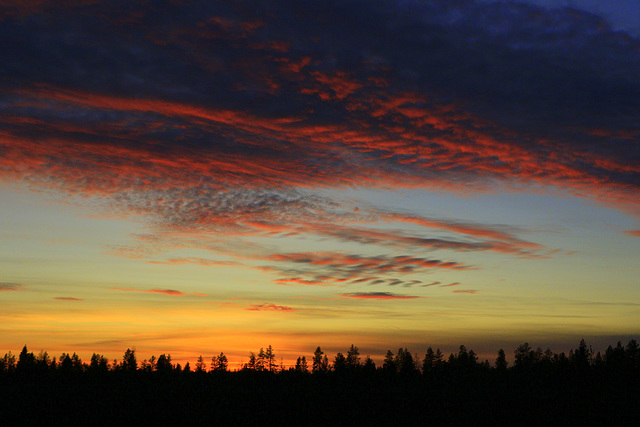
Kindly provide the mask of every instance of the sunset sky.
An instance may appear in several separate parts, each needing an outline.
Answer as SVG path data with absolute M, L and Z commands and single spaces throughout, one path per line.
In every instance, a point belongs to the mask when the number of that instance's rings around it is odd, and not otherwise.
M 376 361 L 401 346 L 422 354 L 429 345 L 449 353 L 462 344 L 491 360 L 500 347 L 511 353 L 520 342 L 566 352 L 584 338 L 597 350 L 640 335 L 640 25 L 640 0 L 515 2 L 479 0 L 387 1 L 203 1 L 1 0 L 0 9 L 0 354 L 27 346 L 33 351 L 76 352 L 85 360 L 94 352 L 119 359 L 127 348 L 135 348 L 141 359 L 169 352 L 174 360 L 185 361 L 226 352 L 232 369 L 252 351 L 271 345 L 285 364 L 320 347 L 331 356 L 353 344 Z

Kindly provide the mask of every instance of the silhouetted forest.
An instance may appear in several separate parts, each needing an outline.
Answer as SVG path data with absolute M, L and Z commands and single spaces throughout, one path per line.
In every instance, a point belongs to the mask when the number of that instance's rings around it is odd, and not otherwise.
M 139 361 L 134 350 L 127 348 L 121 360 L 111 360 L 94 353 L 89 362 L 84 362 L 75 354 L 63 354 L 56 358 L 43 351 L 36 355 L 24 347 L 17 356 L 9 352 L 0 359 L 0 425 L 128 425 L 132 424 L 189 425 L 276 425 L 417 425 L 500 425 L 508 423 L 550 425 L 609 425 L 620 422 L 636 423 L 640 414 L 640 347 L 635 340 L 608 347 L 604 354 L 594 353 L 583 339 L 576 348 L 567 354 L 531 348 L 527 342 L 514 349 L 511 365 L 501 348 L 493 361 L 479 361 L 476 353 L 460 345 L 458 352 L 447 355 L 431 348 L 421 357 L 404 348 L 388 352 L 378 367 L 370 357 L 363 358 L 355 345 L 331 358 L 317 346 L 311 358 L 299 357 L 293 366 L 278 365 L 275 350 L 270 346 L 250 355 L 241 369 L 230 372 L 226 355 L 222 352 L 207 360 L 200 356 L 194 366 L 175 364 L 167 354 Z

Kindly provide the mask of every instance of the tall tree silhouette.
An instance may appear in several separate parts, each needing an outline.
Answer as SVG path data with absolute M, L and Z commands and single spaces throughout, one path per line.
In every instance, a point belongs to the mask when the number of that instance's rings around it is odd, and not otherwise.
M 32 352 L 28 352 L 26 344 L 19 355 L 17 364 L 16 368 L 18 372 L 32 374 L 35 370 L 36 364 L 36 360 L 35 356 Z
M 41 350 L 38 356 L 36 356 L 35 365 L 36 363 L 36 369 L 40 372 L 45 372 L 49 370 L 51 366 L 52 362 L 51 358 L 50 357 L 46 351 L 42 350 Z
M 134 349 L 127 349 L 123 355 L 122 368 L 125 372 L 134 372 L 137 370 L 138 366 L 136 358 Z
M 630 340 L 625 348 L 625 357 L 627 362 L 632 369 L 638 369 L 640 366 L 640 347 L 638 343 L 635 339 Z
M 101 372 L 103 373 L 108 371 L 108 359 L 100 354 L 94 353 L 91 356 L 89 368 L 92 372 Z
M 264 368 L 271 372 L 272 372 L 276 369 L 277 365 L 276 360 L 276 356 L 271 345 L 269 345 L 265 351 L 264 354 L 264 358 L 265 364 Z
M 340 352 L 338 352 L 335 357 L 333 363 L 333 371 L 337 373 L 341 373 L 345 371 L 347 367 L 346 357 Z
M 537 362 L 537 356 L 535 351 L 531 347 L 527 341 L 516 348 L 514 352 L 514 367 L 518 369 L 531 369 Z
M 162 354 L 158 357 L 156 365 L 156 371 L 161 374 L 166 374 L 172 371 L 173 367 L 171 363 L 171 356 L 170 354 L 168 355 Z
M 359 367 L 360 363 L 359 348 L 352 344 L 347 352 L 346 360 L 345 362 L 347 367 L 351 369 L 355 369 Z
M 266 354 L 264 349 L 260 347 L 260 349 L 257 356 L 255 365 L 255 369 L 259 371 L 262 371 L 266 369 L 267 362 L 266 361 Z
M 0 372 L 6 372 L 11 373 L 15 370 L 16 364 L 16 356 L 10 351 L 4 355 L 0 360 Z
M 384 371 L 392 373 L 395 373 L 397 370 L 397 365 L 394 356 L 393 352 L 390 350 L 388 350 L 385 356 L 382 367 Z
M 427 373 L 432 371 L 435 365 L 435 353 L 432 348 L 433 347 L 428 347 L 422 364 L 422 371 L 423 373 Z
M 407 348 L 399 348 L 396 354 L 395 358 L 395 362 L 396 370 L 400 373 L 405 375 L 411 374 L 416 372 L 416 368 L 414 359 L 412 355 Z
M 316 373 L 320 372 L 324 372 L 328 371 L 328 361 L 327 357 L 321 349 L 319 345 L 314 352 L 312 363 L 312 372 Z
M 508 363 L 506 359 L 506 355 L 503 349 L 499 349 L 497 358 L 496 359 L 495 364 L 495 368 L 499 371 L 504 371 L 507 369 Z
M 205 372 L 206 370 L 206 365 L 202 356 L 203 355 L 200 355 L 197 360 L 195 372 Z
M 246 365 L 245 363 L 245 368 L 251 370 L 257 370 L 257 359 L 255 353 L 251 352 L 250 351 L 249 360 Z
M 364 361 L 362 365 L 362 368 L 363 372 L 367 374 L 371 374 L 375 372 L 376 368 L 375 364 L 371 357 L 370 356 L 366 356 Z
M 219 355 L 215 356 L 213 356 L 211 364 L 211 370 L 215 372 L 224 372 L 228 370 L 228 360 L 226 355 L 222 352 Z
M 305 373 L 309 372 L 308 371 L 308 365 L 305 356 L 303 356 L 297 358 L 294 370 L 298 372 Z

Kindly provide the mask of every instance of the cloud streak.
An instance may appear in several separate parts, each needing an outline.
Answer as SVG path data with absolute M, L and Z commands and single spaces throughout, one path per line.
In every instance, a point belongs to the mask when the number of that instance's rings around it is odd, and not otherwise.
M 252 12 L 202 1 L 165 10 L 150 10 L 134 0 L 114 15 L 107 3 L 98 1 L 80 8 L 60 7 L 46 0 L 31 9 L 16 6 L 3 22 L 2 37 L 15 43 L 14 49 L 3 49 L 5 107 L 0 118 L 3 175 L 55 182 L 78 191 L 112 193 L 128 189 L 184 187 L 198 181 L 217 189 L 230 186 L 397 185 L 446 187 L 456 190 L 489 188 L 489 182 L 547 184 L 567 189 L 572 193 L 637 209 L 639 178 L 637 139 L 640 84 L 638 80 L 637 40 L 612 31 L 604 21 L 578 11 L 546 10 L 523 4 L 507 6 L 468 1 L 458 5 L 443 1 L 398 4 L 390 1 L 331 4 L 331 16 L 349 17 L 349 21 L 330 22 L 325 3 L 312 1 L 297 9 L 295 20 L 287 2 L 256 3 Z M 477 235 L 483 231 L 467 228 L 464 232 Z M 98 39 L 102 49 L 92 48 Z M 25 15 L 39 19 L 16 18 Z
M 150 264 L 163 265 L 178 265 L 193 264 L 207 267 L 218 266 L 234 266 L 239 264 L 234 261 L 225 261 L 213 260 L 195 257 L 190 257 L 188 258 L 173 258 L 166 261 L 146 261 Z
M 170 289 L 160 289 L 156 288 L 147 290 L 130 288 L 111 287 L 107 289 L 126 292 L 137 292 L 150 293 L 161 294 L 171 296 L 186 296 L 187 294 L 181 291 Z
M 399 210 L 354 209 L 355 204 L 319 195 L 317 189 L 370 188 L 427 188 L 467 195 L 504 190 L 542 192 L 586 198 L 640 215 L 640 64 L 638 40 L 612 29 L 599 17 L 571 9 L 548 10 L 520 3 L 430 0 L 419 2 L 330 2 L 311 0 L 294 7 L 286 1 L 252 2 L 252 7 L 201 1 L 155 9 L 134 0 L 115 8 L 108 2 L 39 2 L 10 2 L 0 30 L 0 64 L 4 63 L 0 111 L 0 182 L 25 181 L 35 188 L 98 198 L 107 211 L 145 217 L 155 232 L 135 248 L 113 247 L 109 253 L 144 260 L 150 264 L 253 267 L 280 274 L 275 283 L 287 285 L 357 284 L 399 286 L 430 286 L 410 274 L 483 268 L 448 257 L 478 252 L 532 259 L 552 258 L 557 250 L 521 237 L 529 231 L 519 227 L 428 217 Z M 278 252 L 266 244 L 242 245 L 249 240 L 294 238 L 350 244 L 350 252 Z M 234 262 L 178 255 L 163 261 L 157 255 L 168 249 L 198 248 L 237 258 Z M 187 294 L 172 289 L 120 290 L 182 296 Z M 446 255 L 424 258 L 423 252 L 445 251 Z M 0 290 L 16 290 L 6 283 Z
M 0 282 L 0 292 L 5 291 L 16 291 L 20 290 L 24 288 L 24 285 L 16 283 Z
M 297 311 L 291 307 L 287 306 L 277 305 L 269 303 L 265 303 L 261 304 L 253 304 L 244 310 L 253 311 L 265 311 L 286 312 L 292 312 Z
M 397 300 L 416 299 L 424 297 L 414 296 L 402 295 L 389 292 L 355 292 L 351 293 L 342 293 L 338 295 L 347 298 L 363 299 L 386 300 Z

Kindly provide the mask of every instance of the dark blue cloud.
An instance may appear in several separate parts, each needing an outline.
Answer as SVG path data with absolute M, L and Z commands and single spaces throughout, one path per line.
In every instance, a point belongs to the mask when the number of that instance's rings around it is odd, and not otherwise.
M 119 189 L 170 181 L 184 187 L 180 177 L 209 185 L 348 185 L 355 182 L 374 185 L 488 185 L 492 182 L 540 182 L 564 187 L 573 192 L 624 205 L 637 205 L 640 156 L 640 43 L 632 36 L 612 29 L 602 17 L 570 8 L 548 10 L 524 3 L 467 1 L 377 1 L 233 2 L 64 2 L 10 2 L 0 28 L 0 132 L 25 144 L 22 152 L 41 153 L 38 141 L 62 141 L 82 147 L 43 154 L 47 159 L 25 160 L 20 173 L 77 182 L 80 175 L 93 182 L 113 164 L 139 171 L 129 180 L 112 176 L 101 186 Z M 3 169 L 16 172 L 16 156 L 8 142 L 0 147 L 6 159 Z M 165 159 L 181 158 L 185 165 L 214 158 L 207 164 L 170 170 Z M 129 152 L 117 157 L 114 147 Z M 86 163 L 87 152 L 96 158 Z

